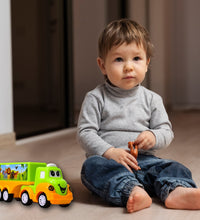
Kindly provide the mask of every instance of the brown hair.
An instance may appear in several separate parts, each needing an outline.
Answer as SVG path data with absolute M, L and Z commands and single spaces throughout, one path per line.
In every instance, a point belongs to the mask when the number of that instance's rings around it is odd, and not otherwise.
M 147 60 L 151 58 L 153 51 L 153 44 L 151 43 L 148 31 L 142 26 L 136 22 L 128 19 L 119 19 L 121 20 L 116 20 L 109 23 L 100 35 L 98 43 L 99 55 L 100 58 L 105 59 L 106 56 L 109 50 L 114 46 L 119 46 L 124 43 L 130 44 L 130 43 L 134 42 L 138 45 L 136 46 L 141 46 L 141 44 L 146 52 Z

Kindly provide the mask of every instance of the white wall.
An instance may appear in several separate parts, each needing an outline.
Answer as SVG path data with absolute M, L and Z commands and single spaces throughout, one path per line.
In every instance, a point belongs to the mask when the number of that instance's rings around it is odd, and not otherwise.
M 13 113 L 12 92 L 12 74 L 11 61 L 12 63 L 11 54 L 11 39 L 10 6 L 10 1 L 8 0 L 0 0 L 0 68 L 1 66 L 0 75 L 0 134 L 8 133 L 13 132 Z
M 104 27 L 106 23 L 106 0 L 84 0 L 84 2 L 81 0 L 73 0 L 73 12 L 74 44 L 74 63 L 75 99 L 75 109 L 79 109 L 81 105 L 86 92 L 96 87 L 99 83 L 103 82 L 103 76 L 100 72 L 97 66 L 96 59 L 98 55 L 97 52 L 98 38 L 100 33 Z

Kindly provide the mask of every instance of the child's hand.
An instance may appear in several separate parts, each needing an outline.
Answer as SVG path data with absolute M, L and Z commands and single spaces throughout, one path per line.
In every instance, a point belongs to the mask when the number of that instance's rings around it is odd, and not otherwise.
M 150 131 L 144 131 L 140 133 L 137 138 L 134 142 L 134 144 L 138 145 L 138 147 L 139 149 L 148 150 L 152 148 L 156 143 L 156 138 L 154 134 Z
M 108 159 L 112 159 L 126 167 L 131 173 L 132 171 L 131 167 L 132 168 L 136 170 L 138 170 L 141 168 L 138 165 L 137 160 L 128 152 L 124 149 L 118 148 L 113 148 L 115 147 L 108 149 L 103 155 L 104 157 Z

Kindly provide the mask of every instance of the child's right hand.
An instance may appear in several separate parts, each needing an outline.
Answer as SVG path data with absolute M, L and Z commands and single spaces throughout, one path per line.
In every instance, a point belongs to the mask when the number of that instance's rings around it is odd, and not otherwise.
M 108 159 L 112 159 L 126 167 L 131 173 L 132 171 L 131 167 L 132 168 L 136 170 L 139 170 L 140 168 L 136 159 L 127 151 L 125 149 L 117 148 L 111 147 L 113 148 L 109 148 L 103 155 L 104 157 Z

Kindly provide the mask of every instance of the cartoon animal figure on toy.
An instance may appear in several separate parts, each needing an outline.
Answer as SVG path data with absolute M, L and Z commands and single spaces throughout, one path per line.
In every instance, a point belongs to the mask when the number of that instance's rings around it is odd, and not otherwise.
M 134 156 L 135 158 L 136 160 L 138 156 L 138 146 L 133 144 L 135 143 L 133 142 L 128 142 L 128 147 L 130 150 L 130 154 Z M 141 169 L 138 165 L 138 170 L 140 170 Z

